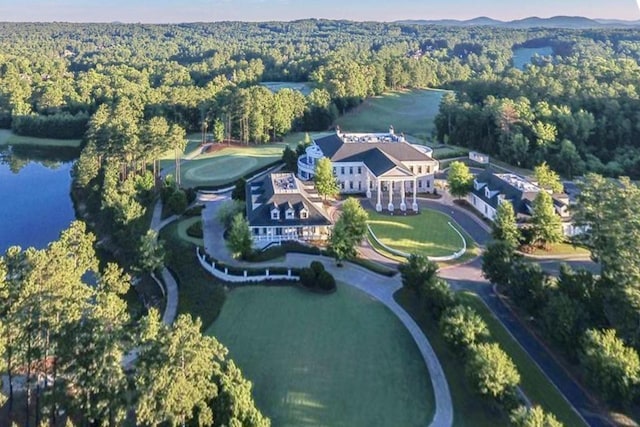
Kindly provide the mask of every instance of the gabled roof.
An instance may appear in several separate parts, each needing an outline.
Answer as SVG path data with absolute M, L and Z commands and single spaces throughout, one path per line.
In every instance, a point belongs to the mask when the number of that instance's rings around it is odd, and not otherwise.
M 345 143 L 337 134 L 333 134 L 314 141 L 320 148 L 324 156 L 328 157 L 333 162 L 363 162 L 375 176 L 380 176 L 388 172 L 394 168 L 398 168 L 398 174 L 404 173 L 411 176 L 411 172 L 400 162 L 411 161 L 433 161 L 433 159 L 425 153 L 415 148 L 410 144 L 404 141 L 390 142 L 351 142 Z
M 507 174 L 499 174 L 495 171 L 489 168 L 476 176 L 475 181 L 484 185 L 478 189 L 473 188 L 472 193 L 489 205 L 495 209 L 497 209 L 500 203 L 500 196 L 512 203 L 517 216 L 523 217 L 529 217 L 531 214 L 533 202 L 541 189 L 529 183 L 523 178 L 512 175 L 514 178 L 518 178 L 527 184 L 520 187 L 500 177 L 510 176 Z M 555 196 L 553 200 L 555 207 L 567 206 Z M 487 197 L 485 190 L 488 186 L 491 197 Z
M 331 225 L 332 221 L 324 210 L 316 205 L 314 201 L 319 199 L 313 194 L 309 193 L 301 183 L 295 178 L 297 187 L 296 191 L 280 193 L 274 190 L 272 176 L 269 174 L 256 180 L 248 182 L 246 188 L 247 216 L 250 226 L 310 226 Z M 271 211 L 275 208 L 280 211 L 280 220 L 271 220 Z M 289 208 L 295 210 L 295 219 L 286 219 L 286 212 Z M 307 210 L 308 218 L 302 219 L 299 214 L 301 210 Z

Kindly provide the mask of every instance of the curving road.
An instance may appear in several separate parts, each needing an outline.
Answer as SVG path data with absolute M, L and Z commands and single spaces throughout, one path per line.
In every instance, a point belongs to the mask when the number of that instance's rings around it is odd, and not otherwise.
M 478 257 L 465 264 L 440 269 L 439 275 L 450 283 L 455 290 L 467 290 L 475 293 L 483 300 L 497 318 L 511 334 L 583 419 L 588 426 L 595 427 L 606 427 L 614 425 L 610 420 L 603 416 L 601 411 L 587 393 L 550 353 L 542 342 L 524 325 L 520 321 L 496 294 L 492 285 L 482 274 L 482 259 Z M 483 246 L 490 241 L 490 234 L 486 225 L 466 211 L 457 207 L 436 202 L 422 200 L 422 206 L 447 213 L 455 219 L 479 244 Z M 548 259 L 530 261 L 540 263 L 544 271 L 553 275 L 557 275 L 561 264 L 565 263 L 576 269 L 583 268 L 593 272 L 599 272 L 599 266 L 588 259 Z
M 285 260 L 281 262 L 268 262 L 263 264 L 269 266 L 306 267 L 313 261 L 320 261 L 331 274 L 339 281 L 362 291 L 379 301 L 391 310 L 404 325 L 414 340 L 421 354 L 429 372 L 431 383 L 434 391 L 435 411 L 430 426 L 435 427 L 452 427 L 454 417 L 452 401 L 447 379 L 436 355 L 428 340 L 419 327 L 411 317 L 395 300 L 393 296 L 402 286 L 401 281 L 398 275 L 392 278 L 380 275 L 352 263 L 344 263 L 344 267 L 337 267 L 334 259 L 322 256 L 291 253 L 286 255 Z M 228 199 L 228 195 L 210 196 L 203 211 L 203 229 L 205 245 L 205 249 L 209 254 L 230 264 L 243 265 L 248 263 L 239 263 L 231 258 L 224 243 L 222 227 L 216 219 L 216 214 L 221 203 Z M 253 263 L 252 267 L 261 265 Z

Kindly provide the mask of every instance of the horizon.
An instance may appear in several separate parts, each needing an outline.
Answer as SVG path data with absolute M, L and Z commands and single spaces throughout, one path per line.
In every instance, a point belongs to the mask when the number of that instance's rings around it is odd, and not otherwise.
M 483 17 L 504 21 L 509 21 L 533 17 L 548 18 L 557 16 L 580 17 L 595 19 L 634 21 L 640 19 L 640 10 L 637 3 L 632 0 L 612 0 L 608 2 L 588 0 L 566 0 L 561 3 L 551 0 L 540 0 L 534 4 L 519 4 L 515 6 L 506 0 L 457 0 L 443 1 L 397 0 L 392 3 L 378 0 L 353 0 L 346 4 L 337 0 L 326 0 L 321 4 L 319 0 L 300 1 L 294 4 L 291 0 L 191 0 L 187 2 L 177 2 L 173 0 L 111 0 L 94 5 L 82 0 L 23 0 L 18 4 L 8 0 L 0 0 L 0 21 L 8 22 L 134 23 L 155 24 L 232 21 L 255 22 L 313 19 L 389 22 L 408 20 L 466 20 Z

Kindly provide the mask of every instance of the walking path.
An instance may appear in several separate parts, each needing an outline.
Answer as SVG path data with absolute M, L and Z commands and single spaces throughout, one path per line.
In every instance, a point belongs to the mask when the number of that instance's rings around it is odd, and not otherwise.
M 491 284 L 483 276 L 481 268 L 481 258 L 477 257 L 467 263 L 441 269 L 439 275 L 451 283 L 454 290 L 466 290 L 476 293 L 487 305 L 496 317 L 518 342 L 589 426 L 602 427 L 611 426 L 610 422 L 603 416 L 587 393 L 549 352 L 544 345 L 509 309 L 495 293 Z M 361 267 L 348 263 L 342 268 L 338 268 L 330 258 L 299 254 L 288 254 L 282 264 L 291 267 L 304 267 L 314 260 L 319 260 L 338 280 L 362 290 L 383 303 L 393 311 L 408 329 L 422 353 L 430 373 L 436 398 L 436 413 L 432 426 L 450 426 L 453 420 L 450 392 L 441 367 L 427 339 L 408 314 L 395 302 L 393 295 L 401 286 L 400 277 L 389 278 L 378 275 Z M 489 226 L 472 214 L 454 204 L 451 198 L 443 197 L 443 200 L 421 199 L 419 205 L 448 214 L 481 246 L 485 246 L 491 239 Z M 246 263 L 238 263 L 228 254 L 221 231 L 214 217 L 220 204 L 228 196 L 218 195 L 214 201 L 208 204 L 203 220 L 204 226 L 205 249 L 210 254 L 223 262 L 250 265 Z M 535 259 L 548 274 L 557 274 L 560 264 L 565 262 L 574 268 L 583 268 L 597 272 L 598 266 L 583 257 Z M 397 263 L 380 255 L 365 243 L 359 250 L 364 257 L 394 268 Z M 264 265 L 273 265 L 278 263 L 268 262 Z
M 343 267 L 338 267 L 332 258 L 302 254 L 292 253 L 286 255 L 285 261 L 262 263 L 269 266 L 306 267 L 313 261 L 320 261 L 331 274 L 340 282 L 358 289 L 381 302 L 391 310 L 405 326 L 414 340 L 423 358 L 429 372 L 434 393 L 435 401 L 435 410 L 434 417 L 430 425 L 434 427 L 450 427 L 453 423 L 453 408 L 448 383 L 438 359 L 429 342 L 419 327 L 402 307 L 396 303 L 393 297 L 394 293 L 402 287 L 399 276 L 388 278 L 356 265 L 346 262 Z M 222 228 L 216 219 L 216 213 L 222 203 L 228 199 L 228 195 L 219 195 L 215 200 L 207 202 L 207 206 L 203 211 L 203 231 L 206 251 L 215 258 L 231 265 L 248 265 L 245 263 L 239 263 L 231 257 L 224 242 Z M 251 266 L 261 266 L 253 262 Z
M 166 304 L 162 319 L 163 322 L 168 325 L 172 324 L 177 314 L 178 300 L 178 286 L 175 279 L 169 270 L 165 267 L 163 267 L 161 273 L 162 283 L 154 275 L 152 276 L 164 292 L 166 300 Z M 164 227 L 179 218 L 175 215 L 165 219 L 166 220 L 161 220 L 162 212 L 162 203 L 159 199 L 155 206 L 151 222 L 150 229 L 158 232 Z

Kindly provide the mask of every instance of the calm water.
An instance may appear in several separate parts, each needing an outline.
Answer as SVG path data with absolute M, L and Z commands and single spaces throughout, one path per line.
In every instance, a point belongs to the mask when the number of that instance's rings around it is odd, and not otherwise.
M 515 67 L 522 70 L 530 63 L 534 55 L 545 56 L 553 56 L 553 49 L 550 47 L 542 47 L 540 48 L 522 48 L 514 49 L 513 54 L 513 62 Z
M 77 157 L 77 150 L 54 148 L 17 147 L 13 149 L 0 145 L 0 254 L 5 252 L 10 246 L 17 245 L 24 248 L 32 246 L 42 248 L 57 238 L 60 232 L 66 228 L 74 218 L 74 212 L 70 194 L 71 179 L 70 174 L 72 162 Z

